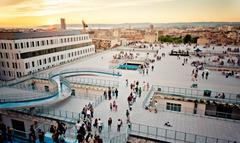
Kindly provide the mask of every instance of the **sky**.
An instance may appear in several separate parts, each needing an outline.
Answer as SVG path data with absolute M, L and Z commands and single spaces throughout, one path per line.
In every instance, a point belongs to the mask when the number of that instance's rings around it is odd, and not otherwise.
M 0 0 L 0 27 L 32 27 L 42 25 L 51 25 L 60 23 L 60 18 L 65 18 L 67 24 L 80 24 L 83 18 L 86 23 L 105 24 L 130 23 L 142 23 L 146 22 L 153 23 L 163 23 L 186 22 L 240 22 L 240 0 Z

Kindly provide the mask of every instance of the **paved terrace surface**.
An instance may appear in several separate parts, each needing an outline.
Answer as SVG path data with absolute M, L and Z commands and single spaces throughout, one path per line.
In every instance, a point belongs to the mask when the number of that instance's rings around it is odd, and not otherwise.
M 118 118 L 122 118 L 125 124 L 126 118 L 125 111 L 128 109 L 127 98 L 130 92 L 130 88 L 125 86 L 125 79 L 129 79 L 129 84 L 135 80 L 140 81 L 140 85 L 142 85 L 143 81 L 151 83 L 149 85 L 156 84 L 170 86 L 189 88 L 192 83 L 191 78 L 192 67 L 188 64 L 182 67 L 183 57 L 179 60 L 174 56 L 168 56 L 168 52 L 172 49 L 171 46 L 166 47 L 160 50 L 160 53 L 165 52 L 167 56 L 161 60 L 154 63 L 155 68 L 153 72 L 149 70 L 149 74 L 144 76 L 135 71 L 121 70 L 123 77 L 112 77 L 116 80 L 118 80 L 120 84 L 119 91 L 119 97 L 116 101 L 118 105 L 118 112 L 111 112 L 109 108 L 109 101 L 105 101 L 102 103 L 95 109 L 94 118 L 101 118 L 104 122 L 104 130 L 106 130 L 108 116 L 113 118 L 113 126 L 116 126 L 116 122 Z M 232 122 L 186 115 L 182 114 L 176 114 L 169 112 L 158 112 L 157 114 L 148 112 L 142 108 L 142 102 L 147 92 L 143 92 L 141 98 L 137 98 L 137 102 L 133 106 L 133 110 L 130 114 L 131 121 L 135 123 L 139 123 L 162 128 L 167 128 L 163 126 L 165 122 L 169 121 L 174 126 L 169 129 L 217 138 L 240 141 L 240 126 L 239 122 Z M 219 91 L 236 93 L 240 93 L 240 80 L 235 78 L 231 78 L 226 79 L 220 72 L 210 71 L 209 80 L 205 80 L 200 78 L 197 82 L 199 86 L 198 89 L 210 89 L 215 91 Z M 108 51 L 75 62 L 70 64 L 65 64 L 42 72 L 45 73 L 49 73 L 53 71 L 59 71 L 74 68 L 84 68 L 88 67 L 95 68 L 103 68 L 108 69 L 113 54 L 115 54 L 120 51 Z M 52 106 L 62 110 L 66 109 L 72 111 L 81 112 L 82 101 L 77 102 L 80 99 L 72 99 L 65 101 L 63 106 Z M 195 59 L 193 56 L 188 63 Z M 139 54 L 147 54 L 142 52 Z

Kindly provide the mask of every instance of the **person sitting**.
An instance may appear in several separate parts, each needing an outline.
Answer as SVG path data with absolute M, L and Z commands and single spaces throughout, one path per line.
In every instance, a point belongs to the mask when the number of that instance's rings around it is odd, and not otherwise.
M 173 126 L 169 124 L 171 123 L 170 122 L 166 122 L 164 125 L 164 126 L 171 127 Z

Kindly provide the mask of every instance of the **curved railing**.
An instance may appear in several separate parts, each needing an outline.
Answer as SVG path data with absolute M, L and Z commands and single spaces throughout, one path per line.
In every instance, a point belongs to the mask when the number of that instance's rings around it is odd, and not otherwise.
M 16 97 L 16 94 L 4 94 L 2 95 L 1 93 L 0 98 L 0 103 L 10 103 L 23 102 L 35 100 L 42 100 L 50 97 L 51 96 L 52 96 L 58 93 L 55 93 L 51 94 L 46 92 L 44 93 L 36 93 L 38 92 L 30 93 L 32 92 L 28 93 L 27 92 L 25 93 L 18 93 Z
M 69 69 L 65 70 L 55 73 L 57 75 L 69 74 L 76 73 L 86 73 L 101 74 L 105 75 L 118 76 L 122 76 L 121 72 L 118 70 L 110 70 L 106 69 L 90 68 L 79 68 L 77 69 Z
M 23 79 L 23 80 L 12 81 L 4 85 L 6 86 L 3 87 L 7 87 L 20 89 L 28 92 L 18 93 L 14 93 L 1 95 L 0 99 L 1 101 L 0 108 L 4 109 L 9 108 L 33 106 L 41 105 L 43 104 L 56 102 L 59 100 L 54 100 L 53 98 L 63 99 L 65 98 L 60 98 L 61 95 L 58 89 L 58 83 L 52 78 L 54 77 L 52 73 L 48 74 L 35 74 Z M 27 80 L 31 80 L 29 79 L 43 79 L 48 80 L 50 81 L 50 85 L 52 88 L 51 92 L 41 92 L 37 90 L 34 90 L 30 88 L 25 88 L 27 87 L 23 84 L 22 83 Z M 71 89 L 65 88 L 68 89 L 68 90 L 69 97 L 71 93 L 70 90 Z
M 86 73 L 101 74 L 115 76 L 121 76 L 120 72 L 116 70 L 95 69 L 89 68 L 82 68 L 80 69 L 73 69 L 65 70 L 58 72 L 52 72 L 48 74 L 36 74 L 28 76 L 25 77 L 21 80 L 12 81 L 8 83 L 5 83 L 3 86 L 9 87 L 14 86 L 12 87 L 17 87 L 16 85 L 19 83 L 23 82 L 30 79 L 40 79 L 49 80 L 51 85 L 52 87 L 53 85 L 54 92 L 49 93 L 42 96 L 34 96 L 39 93 L 33 89 L 31 96 L 28 94 L 20 97 L 18 93 L 15 94 L 15 98 L 13 94 L 10 95 L 12 99 L 8 98 L 0 98 L 1 100 L 0 108 L 9 108 L 20 107 L 33 106 L 40 105 L 48 103 L 54 103 L 65 99 L 71 95 L 71 85 L 69 81 L 63 76 L 62 75 L 77 73 Z M 57 75 L 58 77 L 60 82 L 58 83 L 55 78 L 56 77 L 57 79 Z M 97 100 L 97 104 L 101 101 L 99 97 L 99 100 Z M 61 87 L 60 89 L 58 88 Z M 5 97 L 7 96 L 2 96 Z M 49 100 L 52 99 L 51 101 Z

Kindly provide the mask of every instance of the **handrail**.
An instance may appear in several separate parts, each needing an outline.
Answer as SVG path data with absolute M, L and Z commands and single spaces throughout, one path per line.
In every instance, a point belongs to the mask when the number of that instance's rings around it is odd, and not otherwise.
M 176 113 L 188 115 L 194 116 L 198 116 L 206 118 L 214 118 L 214 119 L 230 121 L 235 122 L 239 122 L 240 124 L 240 116 L 239 114 L 235 114 L 223 112 L 208 110 L 203 110 L 194 108 L 182 107 L 181 106 L 181 110 L 180 112 L 176 111 L 169 110 L 165 109 L 167 108 L 166 105 L 162 104 L 157 104 L 157 108 L 156 106 L 157 111 L 163 111 Z M 224 118 L 227 117 L 232 117 L 232 116 L 236 118 Z M 215 116 L 212 115 L 217 115 Z
M 153 90 L 157 92 L 166 94 L 176 96 L 180 96 L 192 98 L 199 99 L 204 99 L 216 101 L 223 101 L 238 104 L 240 104 L 240 98 L 239 96 L 240 94 L 235 93 L 231 93 L 218 91 L 211 91 L 211 96 L 204 96 L 204 90 L 195 89 L 187 88 L 173 87 L 157 85 L 153 85 Z M 223 93 L 225 94 L 225 98 L 224 99 L 220 98 L 215 98 L 220 94 L 221 94 Z
M 233 114 L 222 112 L 213 112 L 217 115 L 220 115 L 218 116 L 212 116 L 213 111 L 209 110 L 203 110 L 190 108 L 182 107 L 180 108 L 184 110 L 181 110 L 181 112 L 178 112 L 167 110 L 166 109 L 166 105 L 158 104 L 156 108 L 161 111 L 166 111 L 183 114 L 194 116 L 198 116 L 206 118 L 212 118 L 220 120 L 224 120 L 236 122 L 240 122 L 236 118 L 240 115 L 234 114 Z M 168 92 L 173 91 L 175 87 L 170 87 L 164 86 L 152 85 L 150 89 L 146 95 L 144 100 L 142 104 L 143 109 L 144 108 L 149 107 L 150 99 L 151 98 L 153 98 L 154 94 L 155 93 L 157 92 L 162 93 L 162 87 L 166 87 Z M 185 96 L 183 95 L 179 95 L 179 92 L 175 92 L 174 94 L 175 94 L 174 96 Z M 172 94 L 168 94 L 164 92 L 163 93 L 167 95 L 164 96 L 172 96 L 174 95 Z M 234 118 L 226 118 L 224 117 L 229 117 L 230 115 L 234 117 L 236 117 Z M 198 92 L 193 92 L 196 93 L 200 93 L 201 90 L 195 90 Z M 178 88 L 181 89 L 185 89 L 182 91 L 186 91 L 184 90 L 189 88 Z M 158 88 L 161 88 L 161 90 L 160 92 Z M 196 114 L 193 114 L 194 112 L 195 109 Z M 188 89 L 190 90 L 194 90 L 195 89 Z M 212 99 L 212 98 L 206 98 L 208 99 Z M 176 90 L 174 91 L 178 91 L 180 90 Z M 171 90 L 168 89 L 171 88 Z M 217 91 L 216 93 L 218 93 Z
M 202 142 L 209 143 L 220 143 L 218 142 L 225 143 L 237 143 L 237 141 L 230 140 L 212 137 L 206 136 L 190 133 L 174 130 L 170 129 L 166 129 L 158 127 L 152 126 L 137 123 L 133 123 L 131 124 L 131 128 L 129 131 L 129 135 L 138 135 L 147 137 L 152 138 L 158 140 L 168 140 L 168 139 L 176 141 L 181 141 L 193 143 L 198 143 Z
M 99 86 L 108 87 L 116 87 L 116 89 L 119 85 L 120 84 L 116 81 L 110 80 L 99 79 L 93 78 L 88 78 L 84 77 L 76 78 L 71 77 L 67 79 L 72 83 L 83 84 L 87 84 Z
M 46 92 L 45 94 L 43 93 L 38 93 L 32 92 L 34 93 L 24 93 L 12 94 L 8 94 L 0 95 L 0 103 L 7 103 L 21 101 L 32 101 L 32 100 L 45 98 L 50 96 L 53 95 Z M 52 93 L 55 94 L 57 93 Z

